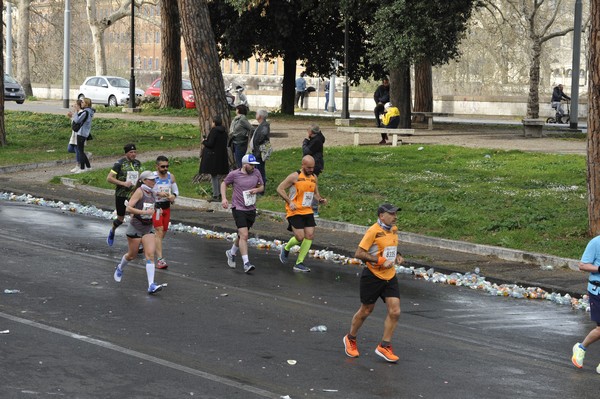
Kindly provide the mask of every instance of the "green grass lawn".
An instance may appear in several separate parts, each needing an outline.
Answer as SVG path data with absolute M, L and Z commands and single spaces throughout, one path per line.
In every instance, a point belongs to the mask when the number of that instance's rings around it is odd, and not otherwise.
M 401 230 L 444 238 L 532 251 L 577 259 L 587 242 L 587 223 L 585 161 L 583 156 L 536 154 L 513 151 L 497 151 L 445 146 L 427 146 L 420 152 L 416 146 L 395 147 L 339 147 L 327 149 L 325 154 L 326 168 L 320 179 L 320 191 L 329 201 L 329 205 L 321 207 L 320 214 L 323 218 L 367 226 L 376 220 L 375 209 L 381 202 L 391 202 L 401 207 L 398 225 Z M 267 193 L 259 201 L 258 208 L 282 212 L 285 206 L 275 191 L 276 187 L 287 175 L 300 166 L 301 153 L 300 149 L 276 151 L 267 165 Z M 198 170 L 198 159 L 172 159 L 170 170 L 176 175 L 182 196 L 207 199 L 211 192 L 210 184 L 206 182 L 198 184 L 191 183 Z M 105 180 L 108 169 L 74 176 L 83 183 L 110 188 Z M 147 162 L 144 168 L 153 169 L 153 162 Z
M 587 242 L 587 198 L 585 157 L 577 155 L 559 155 L 465 148 L 452 146 L 426 146 L 407 145 L 398 147 L 363 146 L 325 148 L 326 169 L 320 177 L 320 191 L 330 202 L 319 211 L 323 218 L 365 225 L 375 222 L 375 209 L 380 202 L 389 201 L 401 207 L 398 223 L 401 230 L 439 237 L 544 253 L 578 259 Z M 73 160 L 73 155 L 65 152 L 70 135 L 69 120 L 63 116 L 8 111 L 6 118 L 8 147 L 0 148 L 0 165 L 6 165 L 58 159 Z M 193 148 L 199 145 L 198 128 L 191 125 L 136 122 L 99 118 L 94 121 L 94 155 L 121 156 L 123 142 L 134 141 L 142 148 Z M 300 167 L 301 153 L 299 149 L 276 151 L 267 165 L 267 193 L 258 203 L 260 209 L 283 211 L 283 202 L 275 192 L 276 186 L 291 172 Z M 211 191 L 209 182 L 193 184 L 192 180 L 198 170 L 198 159 L 171 159 L 171 170 L 177 177 L 182 196 L 207 199 Z M 108 169 L 72 176 L 83 183 L 112 189 L 105 181 Z M 146 169 L 153 169 L 153 162 L 144 164 Z
M 74 154 L 67 153 L 67 146 L 71 135 L 70 120 L 65 116 L 26 112 L 14 112 L 6 111 L 5 118 L 8 145 L 0 148 L 0 166 L 56 160 L 74 160 Z M 188 124 L 168 124 L 152 122 L 127 121 L 118 119 L 96 118 L 93 122 L 92 132 L 94 137 L 89 149 L 96 156 L 113 156 L 117 154 L 121 155 L 123 145 L 128 142 L 134 142 L 141 148 L 158 148 L 157 144 L 167 148 L 199 148 L 200 143 L 198 127 Z

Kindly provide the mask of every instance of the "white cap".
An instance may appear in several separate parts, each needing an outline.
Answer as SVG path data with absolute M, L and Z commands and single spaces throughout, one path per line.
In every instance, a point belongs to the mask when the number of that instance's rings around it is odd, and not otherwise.
M 246 154 L 242 159 L 241 163 L 244 164 L 260 165 L 260 162 L 258 162 L 253 154 Z

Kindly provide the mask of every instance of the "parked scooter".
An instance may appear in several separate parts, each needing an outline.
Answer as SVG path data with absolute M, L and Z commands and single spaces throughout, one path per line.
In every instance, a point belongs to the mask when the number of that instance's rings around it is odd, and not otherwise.
M 566 101 L 566 113 L 560 118 L 558 111 L 556 107 L 552 107 L 556 112 L 555 116 L 547 118 L 546 123 L 549 124 L 555 124 L 560 123 L 565 124 L 569 124 L 570 120 L 570 112 L 569 101 Z

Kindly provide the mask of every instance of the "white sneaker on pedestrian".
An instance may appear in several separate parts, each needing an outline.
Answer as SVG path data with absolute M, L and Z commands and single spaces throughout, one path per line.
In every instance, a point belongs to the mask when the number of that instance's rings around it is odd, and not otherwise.
M 76 166 L 70 170 L 71 173 L 75 173 L 81 168 L 78 166 Z

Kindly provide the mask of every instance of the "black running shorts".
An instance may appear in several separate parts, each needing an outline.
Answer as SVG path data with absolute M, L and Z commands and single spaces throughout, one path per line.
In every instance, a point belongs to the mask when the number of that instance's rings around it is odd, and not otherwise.
M 399 284 L 396 276 L 389 280 L 383 280 L 374 275 L 366 266 L 363 270 L 360 280 L 360 293 L 361 303 L 367 305 L 373 304 L 380 298 L 385 302 L 385 297 L 400 297 L 399 292 Z

